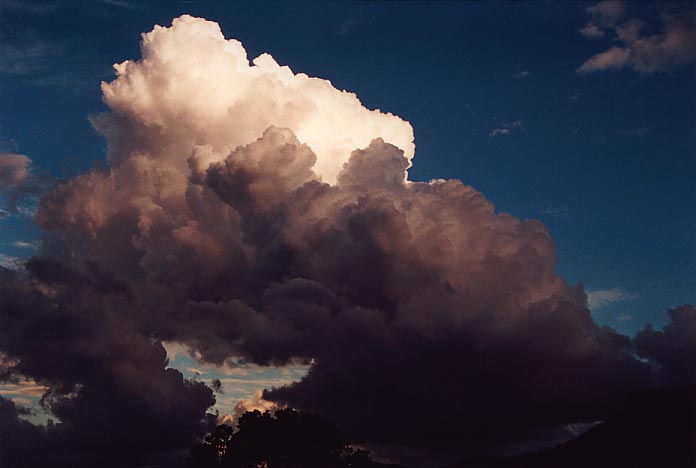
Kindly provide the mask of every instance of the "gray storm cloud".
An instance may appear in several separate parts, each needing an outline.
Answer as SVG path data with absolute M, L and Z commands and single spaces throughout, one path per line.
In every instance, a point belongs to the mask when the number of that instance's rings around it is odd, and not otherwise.
M 62 436 L 88 446 L 98 445 L 95 435 L 116 431 L 118 443 L 137 441 L 144 434 L 160 430 L 162 441 L 182 445 L 209 429 L 212 419 L 204 413 L 214 402 L 213 391 L 168 367 L 160 341 L 180 341 L 204 361 L 220 364 L 233 357 L 264 365 L 304 361 L 312 366 L 301 382 L 265 393 L 266 400 L 326 415 L 358 442 L 440 448 L 492 447 L 558 433 L 565 424 L 601 420 L 627 390 L 659 384 L 648 363 L 635 358 L 632 340 L 592 321 L 583 287 L 569 285 L 556 274 L 555 244 L 543 224 L 501 213 L 479 192 L 457 180 L 407 181 L 414 149 L 412 128 L 399 117 L 365 109 L 353 94 L 334 89 L 329 82 L 293 73 L 264 53 L 250 66 L 240 42 L 224 39 L 216 23 L 184 16 L 143 36 L 142 60 L 116 65 L 117 79 L 101 86 L 110 112 L 93 120 L 109 143 L 109 168 L 78 175 L 43 196 L 36 220 L 47 231 L 41 255 L 28 263 L 26 272 L 3 272 L 2 314 L 3 352 L 17 361 L 14 371 L 49 387 L 43 404 L 62 419 Z M 141 418 L 143 431 L 127 432 Z M 643 346 L 647 359 L 659 354 Z

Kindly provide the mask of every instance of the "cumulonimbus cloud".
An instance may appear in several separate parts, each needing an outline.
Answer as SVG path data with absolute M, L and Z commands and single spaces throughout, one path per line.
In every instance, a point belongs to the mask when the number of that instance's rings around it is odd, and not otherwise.
M 543 224 L 498 212 L 481 193 L 457 180 L 407 181 L 414 148 L 410 124 L 394 116 L 363 108 L 353 94 L 338 91 L 325 81 L 294 74 L 264 54 L 250 67 L 240 42 L 224 39 L 216 23 L 184 16 L 143 36 L 142 60 L 117 65 L 118 78 L 102 87 L 110 112 L 95 119 L 95 126 L 109 141 L 109 168 L 87 172 L 61 184 L 43 197 L 36 220 L 47 231 L 40 254 L 21 272 L 2 271 L 2 351 L 16 362 L 12 370 L 50 388 L 43 404 L 61 419 L 59 435 L 76 447 L 101 447 L 105 440 L 134 445 L 146 434 L 157 433 L 157 446 L 181 446 L 207 431 L 215 418 L 205 412 L 214 402 L 213 392 L 200 382 L 187 380 L 168 366 L 161 341 L 183 343 L 204 361 L 220 364 L 233 357 L 264 365 L 302 361 L 311 367 L 301 382 L 264 393 L 264 400 L 320 413 L 332 419 L 357 442 L 469 451 L 557 434 L 564 425 L 601 419 L 627 390 L 659 383 L 646 362 L 637 359 L 630 339 L 592 321 L 582 286 L 571 286 L 556 274 L 555 244 Z

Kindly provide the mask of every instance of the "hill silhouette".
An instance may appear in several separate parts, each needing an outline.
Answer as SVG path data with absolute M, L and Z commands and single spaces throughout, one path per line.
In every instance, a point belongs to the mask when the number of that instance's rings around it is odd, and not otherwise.
M 641 391 L 629 395 L 623 408 L 605 421 L 576 438 L 560 445 L 533 453 L 507 457 L 471 458 L 449 465 L 445 468 L 568 468 L 605 467 L 656 468 L 660 467 L 679 468 L 696 467 L 696 385 L 677 389 L 660 391 Z
M 696 385 L 668 390 L 639 391 L 628 395 L 623 407 L 606 420 L 574 439 L 557 446 L 535 452 L 512 456 L 496 456 L 468 458 L 441 468 L 602 468 L 606 467 L 649 468 L 696 468 Z M 314 415 L 310 415 L 289 409 L 283 409 L 274 413 L 248 412 L 241 417 L 236 430 L 229 426 L 220 426 L 200 444 L 192 447 L 188 468 L 213 468 L 217 467 L 242 468 L 262 466 L 268 468 L 371 468 L 384 467 L 401 468 L 396 465 L 385 465 L 372 461 L 367 451 L 353 449 L 341 436 L 333 424 Z

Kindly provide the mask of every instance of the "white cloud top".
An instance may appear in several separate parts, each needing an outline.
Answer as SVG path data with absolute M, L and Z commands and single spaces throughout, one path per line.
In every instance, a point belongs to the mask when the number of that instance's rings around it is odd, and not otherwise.
M 403 150 L 409 162 L 414 156 L 414 137 L 411 125 L 397 116 L 365 108 L 354 94 L 334 88 L 329 81 L 294 73 L 286 66 L 281 66 L 268 54 L 262 54 L 250 64 L 245 49 L 238 40 L 225 39 L 217 23 L 185 15 L 173 20 L 171 28 L 156 26 L 151 32 L 143 34 L 141 60 L 123 62 L 114 66 L 118 76 L 112 83 L 101 83 L 105 102 L 118 117 L 118 127 L 114 129 L 112 120 L 105 130 L 97 118 L 96 127 L 113 137 L 114 130 L 127 139 L 133 137 L 131 129 L 144 125 L 157 129 L 157 134 L 171 143 L 173 135 L 178 145 L 160 145 L 160 138 L 148 142 L 150 157 L 157 158 L 178 159 L 183 167 L 193 146 L 203 143 L 211 145 L 219 160 L 236 147 L 254 141 L 270 126 L 289 128 L 317 154 L 317 160 L 314 170 L 326 182 L 333 183 L 353 150 L 367 146 L 373 139 L 379 137 Z M 129 156 L 128 145 L 119 148 L 110 137 L 112 161 Z

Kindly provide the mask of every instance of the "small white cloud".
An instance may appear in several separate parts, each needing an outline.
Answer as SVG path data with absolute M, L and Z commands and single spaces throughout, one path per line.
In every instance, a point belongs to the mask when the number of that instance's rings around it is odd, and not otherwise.
M 37 248 L 37 242 L 23 241 L 19 240 L 21 241 L 16 241 L 12 243 L 13 246 L 18 248 L 22 248 L 36 250 Z
M 621 288 L 617 287 L 611 289 L 605 290 L 587 291 L 588 308 L 595 310 L 599 309 L 611 304 L 618 302 L 622 302 L 638 298 L 636 294 L 627 291 Z
M 594 38 L 600 37 L 604 37 L 605 35 L 604 31 L 601 28 L 594 24 L 588 24 L 579 30 L 581 34 L 587 37 Z
M 523 79 L 528 78 L 531 74 L 531 72 L 527 70 L 523 70 L 518 72 L 513 75 L 513 78 L 519 79 Z
M 510 134 L 510 130 L 506 128 L 496 128 L 489 132 L 489 137 L 501 136 L 506 136 Z
M 7 269 L 18 269 L 22 263 L 22 259 L 9 255 L 0 252 L 0 267 Z
M 639 127 L 637 128 L 633 128 L 620 131 L 621 134 L 631 136 L 642 137 L 649 133 L 649 128 L 647 127 Z
M 572 212 L 571 206 L 560 204 L 562 205 L 555 205 L 547 207 L 540 211 L 539 213 L 541 216 L 545 216 L 553 218 L 566 218 L 570 216 Z
M 517 120 L 510 123 L 504 123 L 501 127 L 495 128 L 490 131 L 488 135 L 490 137 L 504 136 L 508 136 L 514 131 L 519 129 L 523 129 L 523 120 Z

